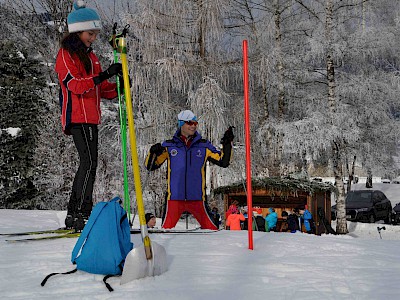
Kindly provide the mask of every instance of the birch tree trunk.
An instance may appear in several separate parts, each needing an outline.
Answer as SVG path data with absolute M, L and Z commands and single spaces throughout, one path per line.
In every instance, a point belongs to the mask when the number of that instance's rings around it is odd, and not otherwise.
M 281 20 L 281 10 L 279 4 L 279 0 L 274 0 L 274 13 L 275 35 L 276 46 L 277 58 L 278 81 L 278 119 L 282 119 L 284 112 L 285 99 L 284 82 L 284 68 L 282 50 L 282 43 Z
M 281 9 L 280 5 L 279 0 L 274 0 L 273 4 L 274 12 L 275 36 L 275 40 L 276 44 L 275 47 L 277 55 L 277 61 L 276 66 L 278 74 L 278 115 L 278 121 L 282 123 L 285 109 L 285 98 L 284 75 L 283 53 L 282 46 L 282 42 L 281 19 Z M 279 171 L 279 175 L 283 174 L 285 169 L 282 165 L 283 147 L 283 134 L 279 134 L 277 137 L 277 152 L 276 158 L 274 162 L 274 169 Z
M 345 191 L 343 181 L 343 174 L 341 160 L 341 146 L 339 142 L 334 141 L 332 146 L 333 150 L 333 169 L 335 180 L 335 185 L 338 190 L 337 199 L 336 207 L 337 205 L 337 221 L 336 232 L 339 234 L 344 234 L 348 233 L 347 226 L 346 216 L 345 195 Z
M 333 5 L 332 0 L 327 0 L 326 5 L 326 22 L 325 26 L 326 32 L 326 38 L 327 46 L 326 50 L 327 54 L 326 59 L 327 81 L 328 85 L 328 104 L 331 114 L 334 114 L 336 111 L 335 86 L 336 88 L 335 81 L 335 77 L 333 55 L 333 49 L 332 51 L 333 43 L 332 35 L 333 19 Z
M 356 156 L 354 156 L 352 163 L 351 172 L 349 169 L 348 174 L 348 180 L 346 192 L 348 193 L 351 189 L 352 183 L 354 180 L 355 166 L 356 160 Z M 346 164 L 347 166 L 349 165 L 347 164 Z
M 337 102 L 335 92 L 336 85 L 335 82 L 335 75 L 333 55 L 333 39 L 332 35 L 333 21 L 333 0 L 326 0 L 326 21 L 325 25 L 326 43 L 326 66 L 328 90 L 328 107 L 330 111 L 332 127 L 335 124 L 334 115 L 336 112 Z M 337 223 L 336 232 L 340 234 L 344 234 L 348 233 L 347 226 L 345 200 L 345 193 L 343 181 L 342 159 L 341 158 L 342 147 L 338 137 L 335 137 L 332 143 L 333 167 L 333 171 L 335 179 L 335 184 L 338 190 L 337 201 Z

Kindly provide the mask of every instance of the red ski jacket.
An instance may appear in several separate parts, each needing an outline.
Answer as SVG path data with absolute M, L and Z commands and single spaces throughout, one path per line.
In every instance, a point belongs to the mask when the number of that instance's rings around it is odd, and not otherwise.
M 238 214 L 234 213 L 229 215 L 226 221 L 226 226 L 229 226 L 230 228 L 230 230 L 241 230 L 240 221 L 245 221 L 245 218 L 243 214 Z
M 79 124 L 83 123 L 94 124 L 100 124 L 101 120 L 100 98 L 112 99 L 117 96 L 116 87 L 116 83 L 111 83 L 106 80 L 99 85 L 94 85 L 93 77 L 97 76 L 102 70 L 97 56 L 90 50 L 89 55 L 92 67 L 90 74 L 87 73 L 82 62 L 74 54 L 73 56 L 65 49 L 61 48 L 58 53 L 56 60 L 55 70 L 58 75 L 60 86 L 60 92 L 59 97 L 61 109 L 61 122 L 64 133 L 69 134 L 69 127 L 73 124 Z

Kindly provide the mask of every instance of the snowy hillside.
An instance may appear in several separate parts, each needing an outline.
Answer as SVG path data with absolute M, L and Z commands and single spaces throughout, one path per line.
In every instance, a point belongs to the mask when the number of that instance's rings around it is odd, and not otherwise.
M 247 231 L 222 231 L 214 233 L 185 235 L 165 234 L 151 234 L 151 239 L 164 246 L 168 255 L 169 270 L 160 276 L 141 279 L 120 286 L 118 277 L 107 280 L 116 291 L 109 293 L 102 282 L 103 276 L 79 272 L 69 275 L 59 275 L 51 278 L 45 286 L 41 288 L 40 283 L 48 273 L 70 271 L 75 267 L 69 262 L 76 238 L 16 243 L 6 242 L 10 238 L 3 235 L 0 239 L 0 299 L 131 299 L 139 300 L 146 299 L 181 300 L 228 299 L 316 299 L 399 299 L 398 283 L 400 279 L 400 226 L 385 225 L 387 230 L 381 230 L 382 240 L 377 230 L 378 224 L 349 223 L 350 235 L 344 236 L 316 236 L 299 233 L 268 233 L 254 232 L 254 251 L 248 250 Z M 0 233 L 56 228 L 60 227 L 66 212 L 50 211 L 32 211 L 0 210 Z M 140 235 L 131 235 L 135 245 L 140 244 Z M 180 223 L 178 228 L 184 228 L 186 224 Z

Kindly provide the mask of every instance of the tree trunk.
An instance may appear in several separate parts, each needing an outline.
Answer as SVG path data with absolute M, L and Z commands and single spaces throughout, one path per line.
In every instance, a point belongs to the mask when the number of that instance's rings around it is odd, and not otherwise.
M 355 165 L 356 160 L 356 156 L 354 156 L 354 159 L 353 159 L 351 171 L 349 172 L 347 188 L 347 193 L 351 190 L 351 186 L 354 179 Z
M 276 50 L 277 54 L 278 86 L 278 120 L 281 122 L 283 118 L 285 107 L 284 75 L 284 68 L 282 52 L 282 43 L 281 20 L 281 11 L 279 5 L 279 0 L 275 0 L 273 6 L 274 4 L 274 14 L 275 32 Z M 278 134 L 277 145 L 277 156 L 274 165 L 275 169 L 279 171 L 279 175 L 282 176 L 283 170 L 281 165 L 283 150 L 283 133 Z
M 328 105 L 331 113 L 335 113 L 336 111 L 335 86 L 336 88 L 335 81 L 335 77 L 334 66 L 332 45 L 333 41 L 332 39 L 333 9 L 333 5 L 332 0 L 327 0 L 326 5 L 326 37 L 327 45 L 326 49 L 327 53 L 327 59 L 326 63 L 327 71 L 328 95 Z
M 275 37 L 277 53 L 277 59 L 278 81 L 278 119 L 282 119 L 284 112 L 285 101 L 284 80 L 284 69 L 282 53 L 282 43 L 281 20 L 281 13 L 278 0 L 274 0 L 274 9 L 275 9 L 274 13 L 275 33 Z
M 333 40 L 332 36 L 333 18 L 333 0 L 326 0 L 326 20 L 325 24 L 326 44 L 326 51 L 327 55 L 326 64 L 328 91 L 328 106 L 330 111 L 332 127 L 334 124 L 334 115 L 337 107 L 335 91 L 336 86 L 335 81 L 334 63 L 333 56 Z M 332 151 L 333 159 L 333 171 L 335 178 L 335 184 L 338 190 L 337 201 L 337 225 L 336 232 L 339 234 L 344 234 L 348 233 L 346 216 L 345 197 L 345 193 L 343 181 L 343 175 L 341 155 L 342 149 L 341 143 L 337 139 L 333 141 Z
M 345 197 L 345 191 L 343 181 L 343 172 L 341 166 L 342 165 L 341 160 L 341 147 L 339 142 L 335 141 L 334 140 L 332 150 L 333 148 L 333 169 L 335 180 L 335 185 L 338 190 L 336 206 L 337 206 L 337 221 L 336 232 L 339 234 L 344 234 L 348 233 L 347 226 L 346 214 Z
M 200 23 L 199 34 L 198 40 L 199 48 L 199 53 L 200 57 L 204 59 L 205 57 L 205 46 L 204 35 L 205 35 L 203 23 L 205 21 L 202 19 Z
M 362 11 L 362 32 L 365 33 L 366 23 L 366 4 L 367 6 L 366 2 L 362 2 L 361 4 L 362 8 L 361 7 Z
M 263 100 L 264 106 L 264 112 L 265 120 L 268 120 L 269 118 L 269 105 L 267 87 L 267 80 L 265 79 L 263 79 L 263 87 L 262 85 L 263 96 L 264 102 Z

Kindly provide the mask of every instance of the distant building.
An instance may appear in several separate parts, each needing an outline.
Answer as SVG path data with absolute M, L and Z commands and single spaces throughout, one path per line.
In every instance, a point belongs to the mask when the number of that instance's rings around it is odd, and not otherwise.
M 309 211 L 311 212 L 316 223 L 316 234 L 326 233 L 326 229 L 323 222 L 322 217 L 330 224 L 331 218 L 331 196 L 335 193 L 336 189 L 332 184 L 313 180 L 296 179 L 288 177 L 283 178 L 277 177 L 265 177 L 252 180 L 252 190 L 253 208 L 257 207 L 259 211 L 257 213 L 264 217 L 268 212 L 268 207 L 273 207 L 278 215 L 278 224 L 283 221 L 281 217 L 283 211 L 291 212 L 296 208 L 304 209 L 307 205 Z M 229 206 L 236 200 L 239 207 L 243 207 L 247 206 L 247 192 L 242 181 L 231 185 L 219 187 L 213 191 L 215 195 L 221 195 L 224 203 L 225 212 L 227 212 Z

